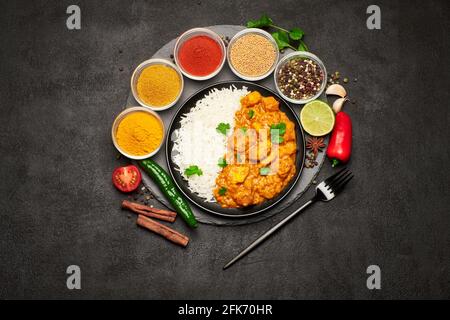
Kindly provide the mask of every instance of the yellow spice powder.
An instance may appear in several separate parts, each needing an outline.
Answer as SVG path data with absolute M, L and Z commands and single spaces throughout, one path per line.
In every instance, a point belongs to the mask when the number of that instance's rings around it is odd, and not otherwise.
M 177 72 L 169 66 L 155 64 L 157 65 L 152 65 L 144 69 L 140 75 L 137 82 L 137 92 L 140 99 L 147 104 L 156 107 L 161 107 L 169 104 L 176 99 L 181 89 L 181 80 Z
M 163 129 L 159 120 L 152 115 L 145 112 L 135 112 L 128 115 L 119 123 L 116 135 L 116 140 L 121 149 L 132 155 L 139 156 L 151 153 L 158 148 L 161 143 L 163 136 Z

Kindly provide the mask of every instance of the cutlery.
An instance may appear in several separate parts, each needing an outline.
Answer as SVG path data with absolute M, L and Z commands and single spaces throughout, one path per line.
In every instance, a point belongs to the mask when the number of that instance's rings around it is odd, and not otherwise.
M 316 188 L 316 192 L 314 197 L 308 201 L 302 206 L 289 215 L 258 238 L 234 258 L 226 264 L 223 268 L 225 270 L 237 261 L 243 257 L 268 238 L 275 232 L 296 216 L 306 208 L 317 201 L 327 202 L 335 198 L 343 189 L 346 184 L 353 178 L 353 174 L 346 168 L 343 169 L 321 182 Z

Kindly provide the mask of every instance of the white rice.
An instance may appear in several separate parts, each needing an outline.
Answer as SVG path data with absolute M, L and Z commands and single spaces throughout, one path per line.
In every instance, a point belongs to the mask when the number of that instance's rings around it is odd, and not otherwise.
M 188 188 L 193 192 L 205 199 L 205 202 L 215 202 L 213 191 L 216 185 L 215 182 L 216 178 L 222 169 L 218 165 L 218 160 L 224 156 L 226 152 L 226 136 L 216 131 L 217 126 L 221 123 L 226 123 L 230 124 L 230 132 L 233 132 L 235 112 L 240 109 L 240 99 L 250 92 L 246 88 L 238 89 L 232 86 L 230 88 L 216 89 L 211 90 L 203 99 L 199 100 L 189 113 L 182 116 L 180 129 L 176 130 L 171 138 L 174 142 L 173 153 L 173 161 L 178 167 L 176 170 L 180 172 L 183 177 L 188 183 Z M 193 175 L 188 178 L 184 173 L 185 169 L 192 165 L 197 165 L 203 172 L 202 176 Z

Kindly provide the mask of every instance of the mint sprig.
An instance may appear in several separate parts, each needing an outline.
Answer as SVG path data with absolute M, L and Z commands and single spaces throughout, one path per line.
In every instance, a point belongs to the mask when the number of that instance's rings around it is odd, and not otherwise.
M 297 27 L 288 30 L 279 26 L 274 24 L 272 19 L 267 15 L 263 14 L 260 19 L 253 20 L 249 20 L 246 24 L 248 28 L 272 28 L 278 30 L 272 33 L 272 35 L 278 46 L 279 50 L 282 50 L 286 48 L 290 48 L 294 50 L 301 51 L 308 51 L 308 46 L 304 43 L 303 38 L 305 34 L 301 28 Z

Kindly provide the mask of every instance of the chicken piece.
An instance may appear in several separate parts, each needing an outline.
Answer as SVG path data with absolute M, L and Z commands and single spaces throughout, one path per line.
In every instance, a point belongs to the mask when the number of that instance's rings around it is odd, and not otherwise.
M 261 101 L 262 96 L 261 95 L 258 91 L 254 91 L 250 93 L 243 98 L 242 98 L 241 102 L 242 106 L 246 107 L 255 105 L 256 104 L 260 101 Z
M 258 144 L 258 135 L 256 131 L 252 129 L 246 131 L 245 135 L 247 139 L 249 148 L 250 148 Z
M 262 100 L 265 106 L 265 110 L 268 111 L 279 111 L 279 103 L 274 97 L 270 96 L 271 97 L 263 97 Z
M 257 191 L 260 195 L 261 196 L 267 199 L 271 199 L 272 198 L 280 192 L 282 187 L 282 180 L 276 175 L 270 175 L 259 179 L 256 186 L 255 186 Z
M 278 152 L 272 150 L 270 154 L 264 159 L 260 161 L 260 163 L 262 166 L 266 166 L 273 162 L 278 156 Z
M 235 184 L 241 183 L 244 182 L 249 173 L 249 167 L 247 166 L 232 166 L 228 172 L 228 176 L 227 179 L 230 183 Z
M 256 130 L 257 131 L 261 130 L 262 128 L 262 124 L 258 122 L 254 122 L 253 124 L 252 122 L 252 128 Z
M 294 165 L 294 162 L 291 156 L 285 156 L 280 159 L 280 160 L 277 173 L 281 178 L 285 178 L 289 173 L 292 169 Z
M 238 187 L 234 196 L 233 195 L 233 200 L 239 205 L 245 207 L 251 205 L 253 201 L 253 197 L 251 189 L 247 188 L 242 185 Z
M 267 139 L 263 139 L 265 140 L 259 140 L 257 144 L 250 147 L 249 152 L 249 159 L 253 161 L 259 161 L 265 159 L 269 154 L 271 150 L 271 141 Z
M 288 142 L 289 141 L 295 140 L 295 135 L 296 137 L 295 130 L 295 126 L 293 122 L 291 121 L 287 121 L 286 124 L 286 131 L 283 137 L 284 137 L 284 141 Z
M 290 155 L 296 152 L 297 148 L 296 147 L 296 143 L 292 141 L 290 141 L 286 143 L 279 146 L 279 151 L 280 157 L 283 157 L 285 155 Z
M 227 149 L 229 153 L 245 153 L 245 151 L 249 142 L 249 138 L 248 140 L 247 137 L 240 128 L 236 128 L 232 135 L 229 136 L 227 140 Z

